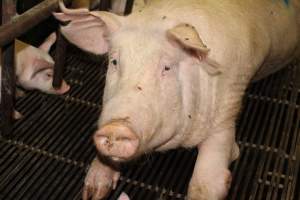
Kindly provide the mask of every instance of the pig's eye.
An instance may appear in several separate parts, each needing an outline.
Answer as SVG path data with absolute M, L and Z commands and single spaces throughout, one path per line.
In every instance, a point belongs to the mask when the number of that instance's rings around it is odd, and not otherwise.
M 112 72 L 116 72 L 118 69 L 118 60 L 114 58 L 111 58 L 110 61 L 110 66 L 112 70 Z
M 171 68 L 169 66 L 165 66 L 164 69 L 165 71 L 169 71 Z
M 117 61 L 118 60 L 114 59 L 110 62 L 114 65 L 117 65 Z

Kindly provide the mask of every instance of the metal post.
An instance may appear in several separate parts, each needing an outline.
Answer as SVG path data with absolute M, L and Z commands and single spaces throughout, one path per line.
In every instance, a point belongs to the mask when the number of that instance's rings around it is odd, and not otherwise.
M 15 39 L 23 34 L 27 31 L 52 15 L 52 12 L 56 11 L 58 8 L 58 0 L 44 0 L 44 1 L 35 6 L 24 13 L 15 18 L 4 25 L 3 24 L 0 28 L 0 46 L 6 45 Z M 71 2 L 71 0 L 64 0 L 65 4 L 67 4 Z M 15 0 L 4 0 L 1 2 L 10 1 L 17 1 Z M 4 11 L 7 8 L 3 8 Z
M 101 0 L 100 3 L 99 10 L 104 11 L 108 11 L 111 6 L 111 1 L 109 0 Z
M 57 31 L 57 37 L 55 55 L 55 62 L 54 71 L 53 84 L 52 82 L 53 87 L 57 89 L 61 87 L 63 79 L 63 75 L 65 62 L 66 52 L 66 42 L 61 33 L 59 32 L 61 31 Z
M 132 11 L 133 6 L 134 2 L 134 0 L 127 0 L 125 9 L 124 14 L 125 15 L 127 15 L 131 13 Z
M 2 76 L 1 83 L 1 112 L 3 125 L 1 134 L 6 135 L 10 133 L 12 126 L 15 97 L 15 79 L 14 56 L 14 40 L 1 48 L 1 78 Z M 16 12 L 16 0 L 1 0 L 1 24 L 5 24 L 5 23 L 9 22 Z

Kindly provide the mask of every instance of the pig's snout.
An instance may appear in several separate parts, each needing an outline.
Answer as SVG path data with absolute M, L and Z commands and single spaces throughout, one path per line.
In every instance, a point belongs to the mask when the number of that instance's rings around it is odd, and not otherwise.
M 70 85 L 69 85 L 64 81 L 63 80 L 61 87 L 56 89 L 57 88 L 52 88 L 50 92 L 51 93 L 60 95 L 64 94 L 70 90 Z
M 129 127 L 125 124 L 121 123 L 112 123 L 105 125 L 98 130 L 95 134 L 94 137 L 94 141 L 96 145 L 97 150 L 102 154 L 106 156 L 109 156 L 112 160 L 117 161 L 124 161 L 129 159 L 135 155 L 139 146 L 139 139 L 134 131 Z

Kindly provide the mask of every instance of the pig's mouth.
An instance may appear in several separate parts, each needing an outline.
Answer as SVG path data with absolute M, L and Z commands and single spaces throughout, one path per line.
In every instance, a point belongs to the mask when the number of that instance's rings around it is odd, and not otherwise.
M 125 162 L 127 161 L 115 160 L 113 159 L 109 156 L 107 156 L 98 151 L 97 152 L 97 158 L 104 164 L 111 167 L 116 170 L 118 170 L 122 169 L 124 165 L 127 165 L 125 164 L 129 161 Z
M 115 120 L 111 122 L 104 125 L 95 133 L 94 138 L 94 142 L 98 151 L 99 157 L 110 163 L 114 165 L 118 165 L 132 159 L 136 154 L 138 150 L 140 142 L 136 134 L 133 130 L 128 123 L 124 123 L 124 121 Z

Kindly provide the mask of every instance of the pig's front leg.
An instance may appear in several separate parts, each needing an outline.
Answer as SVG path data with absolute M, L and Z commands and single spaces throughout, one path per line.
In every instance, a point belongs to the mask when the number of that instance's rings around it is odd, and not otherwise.
M 116 188 L 117 183 L 120 176 L 120 173 L 107 166 L 102 163 L 96 158 L 95 158 L 92 163 L 89 169 L 87 176 L 86 175 L 83 191 L 83 200 L 88 200 L 90 196 L 94 200 L 99 200 L 104 198 L 108 195 L 111 190 Z
M 229 164 L 238 157 L 239 153 L 239 149 L 234 139 L 234 130 L 225 130 L 227 131 L 222 131 L 210 136 L 197 147 L 199 151 L 196 163 L 191 181 L 189 185 L 188 196 L 188 200 L 217 200 L 224 199 L 227 195 L 231 182 L 231 173 L 228 168 Z

